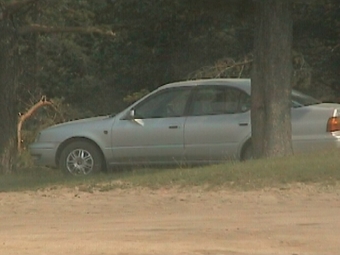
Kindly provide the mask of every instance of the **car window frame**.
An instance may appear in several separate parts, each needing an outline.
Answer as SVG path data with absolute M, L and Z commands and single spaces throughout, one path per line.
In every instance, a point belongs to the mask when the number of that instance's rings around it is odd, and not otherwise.
M 244 95 L 248 97 L 250 101 L 251 100 L 251 96 L 245 91 L 239 88 L 233 86 L 223 85 L 215 85 L 211 84 L 213 85 L 199 85 L 194 88 L 191 95 L 189 103 L 187 106 L 187 110 L 186 115 L 190 117 L 205 116 L 228 115 L 239 114 L 247 112 L 251 110 L 251 106 L 247 107 L 247 109 L 243 111 L 241 111 L 240 100 L 241 96 Z M 208 114 L 196 115 L 192 114 L 193 110 L 194 102 L 199 90 L 206 88 L 216 88 L 224 90 L 226 90 L 230 89 L 235 91 L 240 92 L 237 104 L 237 111 L 232 113 L 226 113 Z
M 134 111 L 135 114 L 136 110 L 137 109 L 143 105 L 146 104 L 155 98 L 162 94 L 168 93 L 169 92 L 179 90 L 177 91 L 183 90 L 181 91 L 188 90 L 189 92 L 189 94 L 186 101 L 182 115 L 178 116 L 151 117 L 147 118 L 143 118 L 136 116 L 134 116 L 134 118 L 139 119 L 154 119 L 171 118 L 182 117 L 186 115 L 187 109 L 191 96 L 193 88 L 192 86 L 183 86 L 179 87 L 173 87 L 165 88 L 160 90 L 155 93 L 151 94 L 147 97 L 142 100 L 129 109 L 129 112 Z

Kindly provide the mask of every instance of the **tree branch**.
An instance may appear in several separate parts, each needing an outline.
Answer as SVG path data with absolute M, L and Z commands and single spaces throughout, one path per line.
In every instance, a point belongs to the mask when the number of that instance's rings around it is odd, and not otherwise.
M 32 33 L 50 33 L 48 34 L 55 33 L 68 33 L 89 34 L 96 34 L 108 36 L 113 37 L 115 36 L 115 33 L 109 30 L 102 30 L 98 28 L 94 27 L 57 27 L 40 25 L 36 24 L 31 24 L 33 25 L 29 25 L 18 28 L 18 33 L 22 35 Z
M 40 100 L 35 104 L 25 113 L 21 115 L 20 114 L 19 120 L 17 126 L 17 147 L 19 154 L 21 151 L 21 144 L 22 140 L 21 135 L 22 126 L 25 120 L 26 120 L 32 116 L 36 110 L 37 110 L 41 107 L 48 105 L 53 107 L 56 111 L 56 109 L 53 103 L 53 102 L 46 99 L 46 96 L 42 96 Z
M 333 47 L 331 51 L 334 52 L 339 46 L 340 48 L 340 43 L 338 44 L 334 47 Z
M 252 58 L 251 60 L 248 60 L 241 62 L 230 65 L 226 65 L 228 66 L 226 67 L 214 77 L 217 78 L 221 77 L 221 75 L 225 72 L 230 69 L 232 69 L 238 66 L 241 66 L 241 70 L 238 76 L 238 78 L 240 78 L 244 68 L 244 66 L 253 62 Z

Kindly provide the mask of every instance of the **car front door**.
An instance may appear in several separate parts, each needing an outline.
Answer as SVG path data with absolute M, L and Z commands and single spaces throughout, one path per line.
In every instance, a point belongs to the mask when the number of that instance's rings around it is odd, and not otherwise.
M 184 113 L 191 89 L 187 87 L 182 88 L 175 88 L 165 89 L 146 98 L 134 107 L 129 110 L 131 114 L 118 120 L 114 123 L 112 131 L 112 144 L 114 163 L 162 163 L 179 161 L 182 159 L 184 151 L 184 128 L 185 118 Z
M 240 146 L 249 135 L 251 131 L 250 122 L 250 96 L 243 91 L 238 89 L 225 86 L 198 86 L 196 90 L 193 98 L 185 125 L 184 139 L 185 149 L 185 155 L 187 160 L 193 162 L 217 162 L 238 156 Z

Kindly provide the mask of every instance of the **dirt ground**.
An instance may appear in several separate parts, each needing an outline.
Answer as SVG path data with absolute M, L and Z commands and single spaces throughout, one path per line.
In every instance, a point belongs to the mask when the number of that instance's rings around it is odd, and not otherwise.
M 237 255 L 270 254 L 305 255 L 314 254 L 331 255 L 340 254 L 340 188 L 325 189 L 313 186 L 298 185 L 287 189 L 272 189 L 245 192 L 226 190 L 213 191 L 168 189 L 159 190 L 135 189 L 90 193 L 77 190 L 56 189 L 31 192 L 0 193 L 0 254 L 11 255 L 15 254 L 98 255 L 114 254 L 125 255 L 134 254 L 153 255 L 191 254 L 204 255 Z

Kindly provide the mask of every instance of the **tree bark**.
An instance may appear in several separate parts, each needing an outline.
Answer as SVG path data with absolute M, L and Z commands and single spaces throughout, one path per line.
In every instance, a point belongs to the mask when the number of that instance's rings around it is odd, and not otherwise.
M 16 97 L 17 81 L 19 66 L 17 47 L 17 39 L 15 30 L 11 21 L 0 21 L 0 32 L 1 36 L 0 45 L 0 132 L 1 130 L 0 139 L 0 172 L 11 172 L 12 162 L 15 157 L 15 147 L 17 112 L 16 105 Z
M 292 26 L 291 3 L 287 0 L 257 0 L 255 3 L 255 15 L 256 23 L 254 43 L 254 58 L 252 74 L 252 86 L 251 90 L 252 96 L 251 116 L 252 126 L 252 143 L 255 157 L 266 157 L 291 155 L 293 153 L 291 137 L 292 130 L 291 125 L 291 93 L 292 89 L 291 85 L 292 65 L 291 59 L 292 43 Z

